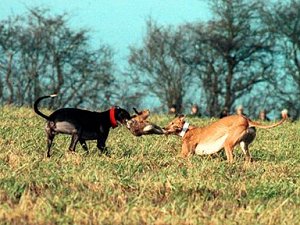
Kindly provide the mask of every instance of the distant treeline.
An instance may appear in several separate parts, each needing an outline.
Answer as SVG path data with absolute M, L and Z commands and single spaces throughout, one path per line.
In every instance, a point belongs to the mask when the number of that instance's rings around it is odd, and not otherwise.
M 199 104 L 202 115 L 217 116 L 225 106 L 232 111 L 236 105 L 243 104 L 247 113 L 251 116 L 257 116 L 259 110 L 264 109 L 278 113 L 284 108 L 288 109 L 291 116 L 299 118 L 300 111 L 300 2 L 295 0 L 285 1 L 275 1 L 219 0 L 209 1 L 211 6 L 212 19 L 206 22 L 202 21 L 175 26 L 161 26 L 151 19 L 147 20 L 147 31 L 140 46 L 130 46 L 127 67 L 121 71 L 114 59 L 114 50 L 110 45 L 100 44 L 97 48 L 90 45 L 89 31 L 85 29 L 75 30 L 68 25 L 68 14 L 54 15 L 48 10 L 37 8 L 28 9 L 28 15 L 12 16 L 0 22 L 0 104 L 32 105 L 35 99 L 42 95 L 57 93 L 61 94 L 55 102 L 55 107 L 83 107 L 93 109 L 104 109 L 115 103 L 128 108 L 141 106 L 142 102 L 150 96 L 155 97 L 161 103 L 160 112 L 175 104 L 179 111 L 187 112 L 191 104 Z M 53 102 L 49 102 L 48 107 L 52 107 Z

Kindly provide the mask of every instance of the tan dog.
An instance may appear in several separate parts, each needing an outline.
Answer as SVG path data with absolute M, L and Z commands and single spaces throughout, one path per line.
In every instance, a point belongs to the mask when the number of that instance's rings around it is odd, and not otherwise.
M 149 109 L 138 112 L 135 108 L 133 108 L 136 113 L 136 115 L 132 116 L 131 121 L 130 119 L 127 123 L 127 127 L 131 132 L 133 135 L 138 136 L 152 134 L 164 134 L 164 131 L 158 126 L 148 121 L 147 118 L 149 117 L 150 113 Z
M 186 158 L 190 154 L 207 155 L 215 153 L 224 148 L 226 153 L 227 159 L 229 163 L 233 163 L 233 150 L 236 145 L 240 144 L 247 161 L 251 161 L 251 157 L 248 146 L 254 139 L 256 135 L 255 127 L 264 129 L 276 127 L 285 121 L 286 117 L 274 124 L 270 125 L 263 125 L 252 121 L 245 116 L 235 115 L 225 117 L 205 127 L 194 127 L 185 122 L 185 117 L 182 115 L 177 117 L 164 128 L 166 134 L 174 134 L 182 136 L 183 140 L 181 155 Z

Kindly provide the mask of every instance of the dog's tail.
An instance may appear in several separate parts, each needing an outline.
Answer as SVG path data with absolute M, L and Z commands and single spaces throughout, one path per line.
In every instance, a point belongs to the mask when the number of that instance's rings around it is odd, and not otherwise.
M 57 96 L 57 94 L 51 94 L 53 95 L 43 96 L 37 99 L 34 103 L 34 109 L 35 113 L 44 118 L 47 120 L 49 120 L 49 117 L 41 112 L 39 111 L 38 106 L 39 102 L 43 99 L 48 98 L 53 98 Z
M 257 122 L 252 121 L 250 120 L 248 121 L 249 125 L 249 127 L 255 127 L 264 129 L 268 129 L 271 128 L 281 125 L 287 118 L 286 114 L 281 120 L 276 123 L 269 125 L 263 125 Z

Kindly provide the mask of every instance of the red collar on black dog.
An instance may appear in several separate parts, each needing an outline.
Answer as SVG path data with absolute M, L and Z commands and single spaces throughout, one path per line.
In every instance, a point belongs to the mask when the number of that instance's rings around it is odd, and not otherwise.
M 109 112 L 110 116 L 110 120 L 112 127 L 113 128 L 117 127 L 117 122 L 115 118 L 115 107 L 112 107 Z

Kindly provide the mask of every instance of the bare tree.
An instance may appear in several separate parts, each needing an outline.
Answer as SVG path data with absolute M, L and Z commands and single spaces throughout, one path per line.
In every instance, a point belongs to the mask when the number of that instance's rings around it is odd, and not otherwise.
M 184 30 L 180 28 L 176 29 L 172 27 L 165 27 L 159 26 L 150 19 L 147 23 L 147 33 L 144 39 L 141 47 L 130 47 L 129 66 L 129 71 L 133 78 L 134 83 L 148 95 L 155 95 L 162 103 L 168 107 L 175 103 L 178 108 L 178 111 L 182 111 L 183 99 L 190 84 L 192 71 L 191 67 L 184 63 L 181 57 L 185 50 L 186 40 Z
M 297 119 L 300 115 L 300 40 L 300 1 L 293 0 L 286 2 L 276 2 L 269 11 L 265 11 L 264 18 L 266 23 L 269 27 L 271 34 L 275 36 L 276 40 L 277 72 L 277 79 L 272 80 L 275 86 L 275 91 L 273 97 L 277 100 L 274 102 L 282 108 L 287 107 L 293 116 Z
M 53 93 L 61 93 L 55 103 L 56 107 L 71 106 L 79 106 L 93 108 L 103 108 L 109 105 L 108 101 L 113 101 L 114 93 L 111 91 L 116 82 L 114 75 L 113 51 L 109 46 L 102 44 L 96 49 L 89 46 L 88 31 L 84 29 L 78 31 L 71 29 L 68 25 L 67 15 L 51 15 L 50 11 L 37 8 L 29 9 L 29 14 L 0 22 L 0 69 L 1 81 L 3 88 L 3 95 L 7 103 L 13 103 L 19 105 L 31 105 L 36 98 L 41 95 Z
M 204 90 L 208 111 L 211 116 L 217 116 L 222 107 L 232 108 L 238 99 L 242 98 L 250 94 L 252 89 L 259 83 L 268 82 L 271 78 L 273 61 L 272 48 L 273 44 L 272 39 L 260 21 L 259 9 L 264 5 L 259 1 L 233 0 L 213 0 L 212 5 L 214 19 L 204 24 L 192 24 L 188 25 L 191 32 L 191 45 L 190 49 L 194 52 L 193 56 L 185 57 L 185 61 L 198 70 L 198 75 L 201 81 L 201 86 Z
M 9 18 L 6 20 L 0 22 L 0 55 L 2 56 L 0 60 L 0 73 L 1 91 L 0 95 L 3 103 L 5 100 L 7 104 L 12 104 L 14 100 L 14 95 L 13 72 L 13 66 L 14 58 L 19 50 L 20 50 L 20 46 L 16 39 L 18 37 L 21 27 L 15 24 L 21 19 L 18 17 L 14 18 Z

